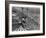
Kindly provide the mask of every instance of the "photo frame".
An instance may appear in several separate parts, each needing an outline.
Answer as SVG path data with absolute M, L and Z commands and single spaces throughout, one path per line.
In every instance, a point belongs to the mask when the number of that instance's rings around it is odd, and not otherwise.
M 37 2 L 31 2 L 17 1 L 6 1 L 5 4 L 5 36 L 8 37 L 18 37 L 27 36 L 31 36 L 44 35 L 45 33 L 45 3 Z

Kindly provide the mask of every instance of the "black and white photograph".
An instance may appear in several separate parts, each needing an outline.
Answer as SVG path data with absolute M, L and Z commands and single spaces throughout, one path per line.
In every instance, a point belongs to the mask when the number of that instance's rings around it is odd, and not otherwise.
M 8 4 L 8 26 L 7 27 L 8 27 L 8 29 L 7 28 L 8 32 L 7 32 L 9 36 L 15 36 L 15 35 L 20 35 L 21 36 L 21 35 L 33 35 L 34 34 L 34 35 L 41 35 L 44 34 L 43 32 L 44 32 L 44 23 L 43 22 L 44 22 L 44 18 L 43 17 L 45 16 L 43 15 L 44 13 L 43 12 L 45 11 L 43 10 L 44 9 L 43 3 L 34 3 L 32 2 L 30 3 L 28 2 L 28 3 L 25 2 L 25 3 L 23 2 L 23 3 L 21 2 L 21 3 L 19 3 L 17 2 L 17 3 L 10 3 Z M 24 3 L 24 4 L 23 3 Z M 32 3 L 32 4 L 31 4 Z
M 33 8 L 27 7 L 12 7 L 12 31 L 27 31 L 36 30 L 40 30 L 40 8 L 35 8 L 31 7 Z

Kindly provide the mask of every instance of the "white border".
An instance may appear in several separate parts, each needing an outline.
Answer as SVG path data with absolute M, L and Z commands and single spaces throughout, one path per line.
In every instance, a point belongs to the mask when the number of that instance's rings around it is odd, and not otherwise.
M 17 4 L 9 4 L 9 35 L 14 35 L 25 34 L 32 34 L 39 33 L 43 33 L 43 9 L 42 5 L 29 5 Z M 16 31 L 12 32 L 12 7 L 31 7 L 40 8 L 40 30 L 28 31 Z

